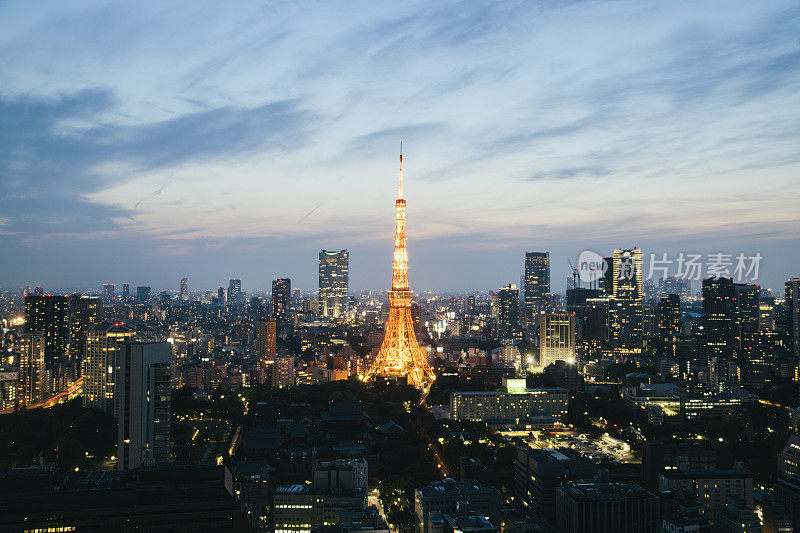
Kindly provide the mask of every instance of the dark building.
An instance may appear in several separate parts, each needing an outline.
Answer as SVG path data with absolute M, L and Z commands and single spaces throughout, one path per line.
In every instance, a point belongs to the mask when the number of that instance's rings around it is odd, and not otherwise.
M 29 294 L 25 299 L 25 333 L 41 333 L 44 344 L 45 367 L 49 369 L 68 362 L 68 351 L 70 336 L 70 304 L 68 296 L 38 296 Z
M 128 283 L 124 283 L 122 289 L 122 302 L 127 304 L 130 298 L 130 286 Z
M 534 326 L 539 312 L 547 309 L 548 296 L 551 291 L 550 282 L 550 273 L 549 252 L 526 252 L 525 256 L 524 279 L 524 317 L 526 326 Z
M 735 348 L 742 350 L 747 341 L 752 339 L 759 330 L 760 312 L 760 286 L 753 284 L 735 284 L 736 297 L 735 331 L 737 344 Z
M 113 304 L 116 298 L 115 285 L 113 284 L 103 284 L 103 300 L 104 304 L 109 305 Z
M 658 304 L 657 319 L 657 336 L 658 340 L 664 348 L 674 345 L 677 341 L 681 331 L 681 318 L 680 297 L 676 294 L 672 294 L 660 299 Z
M 556 513 L 559 530 L 563 533 L 658 533 L 660 529 L 660 509 L 658 497 L 636 484 L 601 482 L 570 482 L 558 489 L 556 499 Z
M 599 280 L 599 287 L 602 296 L 607 297 L 613 296 L 614 276 L 613 261 L 613 257 L 604 257 L 605 269 L 602 276 Z
M 597 470 L 593 461 L 570 449 L 527 449 L 519 451 L 515 464 L 515 499 L 525 517 L 543 519 L 552 526 L 555 522 L 555 502 L 557 489 L 566 482 L 593 478 Z
M 137 342 L 125 344 L 119 355 L 119 369 L 116 376 L 115 395 L 119 406 L 118 429 L 118 470 L 134 469 L 169 462 L 170 456 L 171 395 L 170 384 L 170 365 L 172 357 L 172 349 L 170 344 L 165 342 Z
M 415 533 L 433 533 L 431 518 L 436 513 L 458 515 L 461 508 L 458 502 L 467 503 L 470 509 L 480 512 L 493 525 L 500 525 L 502 505 L 502 498 L 500 494 L 494 487 L 482 485 L 474 481 L 460 482 L 448 478 L 442 481 L 437 482 L 415 490 Z
M 272 313 L 275 318 L 287 324 L 290 318 L 291 300 L 291 280 L 288 278 L 281 278 L 272 281 Z
M 148 302 L 150 298 L 151 294 L 151 286 L 137 286 L 136 293 L 136 303 L 143 304 Z
M 86 334 L 90 327 L 98 323 L 102 320 L 102 314 L 103 310 L 102 301 L 98 298 L 83 296 L 79 294 L 74 294 L 69 297 L 70 321 L 69 358 L 71 364 L 75 364 L 83 357 L 85 350 Z
M 107 533 L 119 533 L 135 531 L 162 532 L 217 532 L 250 533 L 252 530 L 235 500 L 224 490 L 222 466 L 192 466 L 140 470 L 127 472 L 103 471 L 72 473 L 66 476 L 56 473 L 47 475 L 8 471 L 0 472 L 0 532 L 93 531 Z
M 702 283 L 702 315 L 703 331 L 711 357 L 721 357 L 726 358 L 731 356 L 735 343 L 736 297 L 736 289 L 732 280 L 724 277 L 716 278 L 705 278 Z
M 521 336 L 521 331 L 519 319 L 519 291 L 515 285 L 511 284 L 500 289 L 498 295 L 497 338 L 512 340 Z
M 652 490 L 658 490 L 659 476 L 666 471 L 678 469 L 696 471 L 701 471 L 721 469 L 729 466 L 729 458 L 724 448 L 708 443 L 676 444 L 666 444 L 658 441 L 648 440 L 643 447 L 642 460 L 643 477 L 646 487 Z
M 789 335 L 789 341 L 792 352 L 795 358 L 800 358 L 800 278 L 791 278 L 785 284 L 785 313 L 786 329 Z

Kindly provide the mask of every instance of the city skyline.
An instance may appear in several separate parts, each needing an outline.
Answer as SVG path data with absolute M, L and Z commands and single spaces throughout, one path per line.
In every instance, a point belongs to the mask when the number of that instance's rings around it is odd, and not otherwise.
M 795 31 L 800 11 L 793 3 L 666 6 L 574 4 L 525 6 L 352 4 L 329 26 L 326 6 L 297 18 L 297 6 L 232 7 L 221 13 L 203 6 L 171 4 L 157 13 L 114 5 L 72 3 L 37 13 L 12 2 L 2 5 L 0 48 L 5 59 L 0 93 L 2 194 L 0 201 L 1 286 L 97 287 L 105 281 L 174 288 L 181 276 L 189 276 L 193 288 L 218 286 L 239 277 L 245 290 L 268 287 L 271 280 L 288 275 L 298 287 L 315 287 L 319 249 L 348 249 L 351 254 L 351 289 L 382 288 L 390 272 L 391 208 L 383 201 L 395 187 L 391 169 L 396 141 L 406 139 L 408 190 L 417 199 L 410 209 L 411 279 L 417 290 L 462 291 L 497 288 L 519 279 L 524 251 L 550 251 L 552 288 L 560 292 L 570 271 L 566 260 L 588 248 L 604 255 L 637 245 L 645 252 L 762 253 L 761 286 L 779 290 L 800 260 L 797 178 L 798 112 Z

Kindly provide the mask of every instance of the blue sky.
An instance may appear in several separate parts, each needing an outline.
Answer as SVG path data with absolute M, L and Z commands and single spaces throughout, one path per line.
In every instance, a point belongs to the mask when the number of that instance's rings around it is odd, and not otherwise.
M 318 249 L 351 249 L 351 288 L 385 288 L 389 285 L 398 143 L 404 138 L 411 282 L 414 289 L 488 289 L 519 280 L 525 250 L 551 250 L 554 287 L 562 291 L 569 258 L 588 248 L 605 254 L 615 247 L 640 246 L 646 252 L 762 252 L 762 285 L 777 287 L 800 270 L 800 6 L 795 2 L 274 2 L 26 2 L 0 1 L 0 286 L 96 287 L 104 281 L 177 288 L 179 278 L 188 275 L 192 288 L 219 286 L 230 277 L 242 277 L 245 290 L 264 289 L 274 277 L 290 276 L 300 288 L 315 288 Z

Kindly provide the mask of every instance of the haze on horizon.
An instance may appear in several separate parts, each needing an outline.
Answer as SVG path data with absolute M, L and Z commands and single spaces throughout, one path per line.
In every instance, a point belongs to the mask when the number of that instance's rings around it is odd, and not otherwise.
M 671 3 L 605 2 L 237 3 L 231 6 L 208 2 L 136 3 L 89 1 L 38 3 L 6 1 L 0 9 L 0 286 L 96 287 L 105 282 L 174 287 L 187 275 L 192 289 L 217 287 L 238 276 L 247 292 L 267 288 L 272 279 L 289 275 L 297 288 L 315 289 L 319 249 L 351 250 L 351 289 L 387 289 L 390 279 L 398 142 L 403 137 L 412 289 L 481 290 L 519 281 L 525 249 L 551 251 L 553 288 L 562 291 L 570 259 L 587 249 L 606 254 L 616 247 L 640 246 L 645 252 L 761 252 L 761 285 L 781 290 L 783 281 L 800 273 L 800 5 L 792 1 Z

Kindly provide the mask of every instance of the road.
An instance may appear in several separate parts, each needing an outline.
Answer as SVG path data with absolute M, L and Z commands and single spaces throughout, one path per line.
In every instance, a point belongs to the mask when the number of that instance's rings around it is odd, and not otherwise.
M 46 408 L 50 408 L 55 405 L 63 403 L 76 397 L 82 393 L 83 376 L 73 383 L 73 385 L 66 390 L 42 401 L 25 407 L 25 409 Z M 14 412 L 13 408 L 0 411 L 0 414 L 8 414 Z

